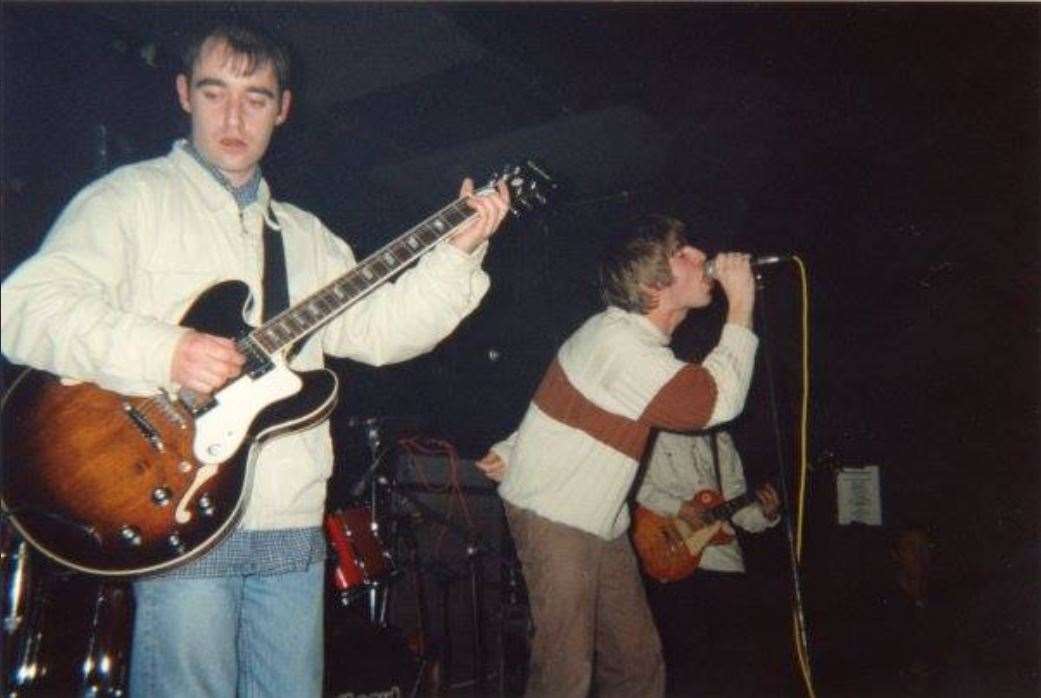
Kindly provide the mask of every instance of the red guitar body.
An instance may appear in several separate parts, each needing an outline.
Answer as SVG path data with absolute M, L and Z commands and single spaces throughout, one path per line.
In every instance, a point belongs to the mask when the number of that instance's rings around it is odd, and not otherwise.
M 632 534 L 633 543 L 645 572 L 653 578 L 661 582 L 673 582 L 687 577 L 697 569 L 706 546 L 729 543 L 735 536 L 722 520 L 717 520 L 696 529 L 687 522 L 677 517 L 662 516 L 640 505 L 635 510 Z M 720 493 L 713 490 L 701 490 L 691 499 L 708 513 L 726 504 Z

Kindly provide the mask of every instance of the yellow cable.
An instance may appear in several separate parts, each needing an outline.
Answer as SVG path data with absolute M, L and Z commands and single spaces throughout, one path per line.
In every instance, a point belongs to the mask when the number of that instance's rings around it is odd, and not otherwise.
M 799 467 L 800 473 L 796 529 L 796 561 L 801 563 L 802 553 L 802 535 L 803 531 L 806 478 L 808 467 L 807 455 L 808 431 L 809 378 L 810 374 L 809 359 L 809 310 L 808 283 L 805 265 L 799 256 L 791 257 L 799 269 L 801 282 L 802 308 L 802 389 L 800 412 Z
M 801 284 L 802 314 L 802 375 L 798 453 L 799 479 L 796 498 L 795 552 L 795 561 L 797 566 L 801 564 L 808 463 L 808 409 L 810 389 L 809 378 L 810 374 L 809 359 L 809 310 L 808 283 L 805 265 L 799 256 L 792 256 L 799 269 Z M 809 698 L 816 698 L 806 642 L 804 619 L 798 607 L 793 606 L 792 617 L 793 640 L 800 670 Z M 798 597 L 793 594 L 793 601 Z

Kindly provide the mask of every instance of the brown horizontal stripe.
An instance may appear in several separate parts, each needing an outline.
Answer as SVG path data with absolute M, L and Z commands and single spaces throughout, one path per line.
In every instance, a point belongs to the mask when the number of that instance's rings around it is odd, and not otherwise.
M 685 431 L 704 427 L 709 421 L 717 396 L 717 387 L 714 379 L 707 370 L 697 364 L 689 364 L 675 374 L 672 379 L 663 386 L 646 407 L 640 419 L 652 426 L 670 430 Z
M 604 410 L 589 400 L 573 386 L 558 361 L 553 360 L 534 396 L 534 402 L 542 411 L 555 420 L 581 431 L 600 442 L 635 460 L 640 460 L 649 434 L 649 427 L 637 421 Z M 553 448 L 548 443 L 545 448 Z

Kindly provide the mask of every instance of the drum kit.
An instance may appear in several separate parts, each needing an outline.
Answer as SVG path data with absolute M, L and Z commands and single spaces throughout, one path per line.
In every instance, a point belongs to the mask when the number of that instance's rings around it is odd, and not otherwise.
M 411 509 L 428 507 L 408 492 L 398 492 L 392 470 L 383 468 L 387 450 L 381 446 L 377 425 L 367 425 L 373 462 L 354 489 L 349 504 L 328 511 L 323 522 L 329 550 L 325 639 L 325 696 L 339 698 L 358 696 L 430 696 L 443 694 L 441 661 L 431 637 L 417 537 L 407 517 L 399 513 L 393 502 L 409 500 Z M 2 573 L 2 671 L 0 675 L 0 698 L 30 698 L 34 696 L 82 696 L 120 698 L 127 695 L 133 620 L 132 588 L 129 582 L 81 574 L 64 569 L 35 552 L 10 526 L 0 522 L 0 566 Z M 419 623 L 408 635 L 388 621 L 388 607 L 398 581 L 408 576 Z M 504 607 L 503 619 L 522 629 L 512 636 L 525 643 L 528 624 L 523 602 Z M 520 694 L 509 685 L 517 681 L 516 661 L 510 667 L 499 661 L 500 695 Z M 484 683 L 486 668 L 479 661 L 475 683 L 483 696 L 493 693 Z M 514 563 L 508 576 L 510 593 L 515 596 L 521 584 Z M 472 576 L 475 609 L 479 604 L 480 577 Z M 477 643 L 474 650 L 483 656 L 483 648 Z M 368 494 L 365 502 L 358 501 L 361 493 Z M 502 637 L 503 649 L 511 638 Z

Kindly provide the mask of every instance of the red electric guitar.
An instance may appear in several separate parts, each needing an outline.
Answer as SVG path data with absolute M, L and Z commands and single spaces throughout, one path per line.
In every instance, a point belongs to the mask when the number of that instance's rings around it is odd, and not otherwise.
M 724 524 L 738 510 L 756 501 L 755 493 L 747 493 L 725 502 L 720 493 L 707 489 L 697 492 L 691 501 L 702 507 L 706 511 L 702 516 L 705 525 L 697 529 L 679 517 L 662 516 L 642 506 L 638 506 L 635 512 L 632 534 L 633 543 L 645 571 L 649 576 L 662 582 L 678 581 L 692 574 L 698 567 L 704 550 L 707 546 L 729 543 L 735 536 Z

